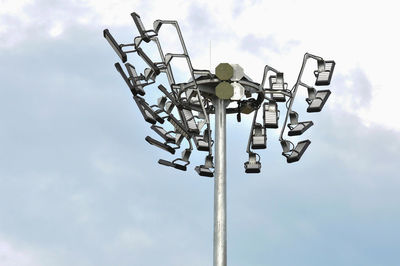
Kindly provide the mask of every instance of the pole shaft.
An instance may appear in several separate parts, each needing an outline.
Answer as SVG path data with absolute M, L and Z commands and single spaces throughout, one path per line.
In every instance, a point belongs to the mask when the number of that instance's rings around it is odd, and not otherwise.
M 223 99 L 217 99 L 215 106 L 215 167 L 214 200 L 214 266 L 227 266 L 227 252 L 226 221 L 226 107 Z

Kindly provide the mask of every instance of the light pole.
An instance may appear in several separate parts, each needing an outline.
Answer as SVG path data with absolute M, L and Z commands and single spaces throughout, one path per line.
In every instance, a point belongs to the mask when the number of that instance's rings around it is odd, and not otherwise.
M 214 188 L 214 265 L 227 265 L 227 248 L 226 225 L 227 227 L 226 218 L 227 217 L 226 210 L 226 139 L 226 102 L 222 99 L 216 99 L 215 102 L 215 169 L 214 177 L 215 175 Z
M 144 139 L 150 144 L 156 146 L 174 155 L 176 150 L 183 149 L 181 156 L 172 160 L 159 159 L 159 164 L 185 171 L 190 163 L 189 159 L 194 147 L 199 151 L 207 153 L 204 164 L 195 167 L 195 171 L 201 176 L 214 177 L 214 266 L 227 266 L 226 206 L 226 114 L 236 114 L 239 123 L 242 115 L 254 113 L 246 151 L 250 159 L 244 165 L 245 173 L 260 173 L 261 167 L 260 157 L 254 150 L 267 148 L 267 130 L 279 128 L 279 112 L 278 104 L 285 104 L 286 112 L 279 139 L 283 150 L 282 155 L 286 157 L 288 164 L 299 160 L 312 141 L 303 140 L 294 145 L 288 138 L 301 135 L 313 125 L 312 121 L 299 121 L 299 115 L 292 107 L 299 87 L 307 89 L 308 97 L 305 99 L 308 105 L 307 112 L 317 112 L 321 111 L 331 92 L 327 90 L 317 90 L 302 79 L 306 64 L 310 58 L 317 61 L 317 68 L 314 73 L 316 79 L 315 86 L 325 86 L 330 84 L 335 65 L 335 61 L 325 61 L 320 57 L 307 53 L 304 56 L 299 75 L 295 84 L 290 90 L 284 79 L 283 73 L 267 65 L 265 66 L 261 84 L 255 82 L 247 76 L 238 64 L 220 63 L 215 70 L 215 74 L 208 70 L 193 69 L 178 23 L 170 20 L 156 20 L 150 30 L 146 29 L 137 13 L 131 14 L 140 36 L 135 37 L 133 43 L 118 44 L 107 28 L 103 31 L 104 36 L 125 65 L 126 72 L 118 62 L 114 65 L 129 88 L 144 120 L 151 124 L 151 128 L 161 140 L 148 136 Z M 158 38 L 159 33 L 163 25 L 171 25 L 177 30 L 183 53 L 165 53 Z M 192 78 L 186 83 L 177 83 L 171 66 L 174 58 L 185 58 Z M 157 86 L 160 94 L 156 104 L 149 105 L 145 99 L 147 86 Z M 127 62 L 130 53 L 136 53 L 148 67 L 138 74 L 134 65 Z M 160 62 L 155 62 L 143 50 L 148 43 L 155 43 L 159 53 Z M 156 84 L 156 78 L 160 75 L 166 75 L 169 85 Z M 215 115 L 215 136 L 213 141 L 209 115 Z M 286 126 L 290 129 L 284 139 L 284 134 Z M 215 162 L 212 145 L 215 150 Z M 188 148 L 181 148 L 185 143 Z

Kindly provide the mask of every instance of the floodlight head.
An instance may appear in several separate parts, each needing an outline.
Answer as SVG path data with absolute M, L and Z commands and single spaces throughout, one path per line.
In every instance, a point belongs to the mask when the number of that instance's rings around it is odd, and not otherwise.
M 253 129 L 252 135 L 251 148 L 254 149 L 265 149 L 266 147 L 266 131 L 264 127 L 259 123 L 255 123 Z
M 279 111 L 277 107 L 277 103 L 274 101 L 269 101 L 268 103 L 264 103 L 263 107 L 263 111 L 264 127 L 267 128 L 278 128 Z
M 171 154 L 175 154 L 175 149 L 174 149 L 168 145 L 164 143 L 158 141 L 154 139 L 149 136 L 146 136 L 145 140 L 150 144 L 155 146 L 166 151 L 170 152 Z
M 194 117 L 192 111 L 188 109 L 182 109 L 183 116 L 182 117 L 184 121 L 188 128 L 188 132 L 190 133 L 199 134 L 199 129 Z
M 162 96 L 157 99 L 157 104 L 159 108 L 164 110 L 167 102 L 167 98 L 166 96 Z
M 163 159 L 159 159 L 158 163 L 162 165 L 163 165 L 167 166 L 172 167 L 179 170 L 186 171 L 187 169 L 187 164 L 180 164 L 176 163 L 177 160 L 181 160 L 179 159 L 175 159 L 175 160 L 171 162 L 172 161 L 168 161 Z
M 249 161 L 245 162 L 244 164 L 245 172 L 248 173 L 260 173 L 261 166 L 261 162 L 259 160 L 258 161 L 256 156 L 259 154 L 253 153 L 249 153 Z
M 127 56 L 125 52 L 123 51 L 122 51 L 121 47 L 115 40 L 107 28 L 103 31 L 103 35 L 106 39 L 117 54 L 124 63 L 127 61 Z
M 163 123 L 164 123 L 164 119 L 160 117 L 157 113 L 154 112 L 144 99 L 137 96 L 135 96 L 133 97 L 140 111 L 146 122 L 153 124 L 156 124 L 156 122 Z
M 288 131 L 288 136 L 297 136 L 302 134 L 313 125 L 313 122 L 311 121 L 306 121 L 295 124 L 289 124 L 288 126 L 290 129 L 289 133 Z
M 174 117 L 173 114 L 169 114 L 168 118 L 167 119 L 174 127 L 177 133 L 178 133 L 184 136 L 185 138 L 190 139 L 190 137 L 189 133 L 181 122 Z
M 291 142 L 290 142 L 286 140 L 282 140 L 281 143 L 283 150 L 282 155 L 284 155 L 287 159 L 287 163 L 291 163 L 299 161 L 302 156 L 310 144 L 312 142 L 309 140 L 300 141 L 296 146 L 295 148 L 291 149 L 290 147 Z
M 115 63 L 114 65 L 116 69 L 120 74 L 123 79 L 128 86 L 134 96 L 138 94 L 138 91 L 133 85 L 126 75 L 124 71 L 119 63 Z
M 175 143 L 175 137 L 173 136 L 163 128 L 161 126 L 153 125 L 151 127 L 152 131 L 153 130 L 160 136 L 164 139 L 166 143 Z
M 277 72 L 276 75 L 273 75 L 269 77 L 270 87 L 273 90 L 281 90 L 281 91 L 285 90 L 285 85 L 284 81 L 283 74 L 282 72 Z M 284 94 L 277 92 L 271 94 L 272 99 L 277 102 L 285 102 L 286 100 L 286 98 Z
M 145 91 L 143 89 L 142 83 L 141 85 L 139 81 L 140 79 L 140 78 L 137 74 L 136 70 L 133 65 L 132 65 L 129 63 L 125 63 L 125 66 L 132 81 L 133 86 L 134 90 L 140 95 L 143 96 L 145 95 Z M 122 76 L 122 73 L 121 74 Z
M 186 162 L 189 162 L 189 160 L 191 153 L 192 150 L 189 148 L 182 151 L 181 159 Z
M 154 71 L 155 75 L 159 75 L 160 74 L 160 70 L 156 65 L 146 54 L 140 47 L 138 48 L 136 48 L 136 50 L 138 54 L 153 71 Z
M 328 85 L 330 84 L 334 69 L 335 65 L 335 62 L 333 61 L 325 61 L 324 63 L 324 67 L 322 68 L 318 67 L 319 69 L 313 72 L 315 73 L 316 79 L 315 85 L 317 86 L 321 86 Z M 320 62 L 317 63 L 320 64 Z
M 320 112 L 325 104 L 331 93 L 331 91 L 329 90 L 321 90 L 316 92 L 314 97 L 312 98 L 314 99 L 307 98 L 306 101 L 308 102 L 309 106 L 307 109 L 307 112 Z
M 213 171 L 210 169 L 214 168 L 213 161 L 213 156 L 209 155 L 207 155 L 205 159 L 205 164 L 203 165 L 197 166 L 195 167 L 195 171 L 201 176 L 209 177 L 213 177 L 214 175 Z
M 131 15 L 142 39 L 147 43 L 149 43 L 151 41 L 150 37 L 152 37 L 147 34 L 148 31 L 146 31 L 144 26 L 141 20 L 139 15 L 137 13 L 133 12 Z

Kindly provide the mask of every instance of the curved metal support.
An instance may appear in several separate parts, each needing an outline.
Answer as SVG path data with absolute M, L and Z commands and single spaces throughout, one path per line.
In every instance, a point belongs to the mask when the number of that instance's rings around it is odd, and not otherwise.
M 301 67 L 296 83 L 293 88 L 292 91 L 292 97 L 288 100 L 289 102 L 289 106 L 288 106 L 284 122 L 282 129 L 280 134 L 279 141 L 282 141 L 283 140 L 283 136 L 288 120 L 289 114 L 291 111 L 292 106 L 297 92 L 298 86 L 301 84 L 299 83 L 305 84 L 301 82 L 301 78 L 303 74 L 307 61 L 310 58 L 314 59 L 318 61 L 324 60 L 322 58 L 308 53 L 306 53 L 303 58 L 302 66 Z M 321 67 L 320 64 L 319 67 Z

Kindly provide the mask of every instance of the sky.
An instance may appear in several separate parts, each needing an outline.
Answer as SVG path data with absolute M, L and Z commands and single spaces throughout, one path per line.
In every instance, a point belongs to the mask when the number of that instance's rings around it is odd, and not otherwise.
M 268 131 L 268 149 L 260 151 L 262 166 L 261 175 L 245 175 L 243 166 L 250 123 L 250 116 L 237 123 L 235 117 L 228 117 L 227 136 L 228 264 L 234 266 L 246 265 L 303 266 L 325 265 L 330 266 L 397 266 L 400 262 L 400 192 L 399 168 L 400 148 L 400 121 L 397 108 L 398 89 L 397 82 L 400 38 L 395 34 L 399 19 L 395 1 L 299 1 L 295 0 L 269 1 L 254 0 L 236 1 L 98 1 L 0 0 L 0 266 L 91 266 L 128 265 L 203 266 L 212 264 L 213 218 L 213 179 L 198 176 L 192 168 L 203 163 L 205 153 L 195 152 L 188 170 L 183 172 L 157 164 L 158 158 L 169 159 L 168 154 L 145 142 L 144 137 L 153 134 L 132 100 L 130 92 L 112 65 L 120 60 L 103 37 L 102 30 L 108 28 L 120 43 L 129 43 L 138 33 L 129 13 L 137 12 L 148 29 L 156 19 L 178 20 L 194 68 L 213 70 L 221 62 L 238 63 L 255 82 L 261 82 L 263 68 L 267 64 L 285 73 L 285 80 L 291 86 L 295 82 L 304 53 L 309 52 L 337 62 L 330 88 L 332 94 L 321 113 L 306 114 L 304 101 L 297 105 L 301 119 L 314 121 L 314 126 L 304 134 L 312 143 L 299 163 L 287 164 L 281 153 L 277 130 Z M 170 49 L 177 47 L 174 35 L 166 29 L 161 41 Z M 177 65 L 178 78 L 186 79 L 184 69 Z M 298 98 L 306 98 L 306 92 L 300 90 Z

